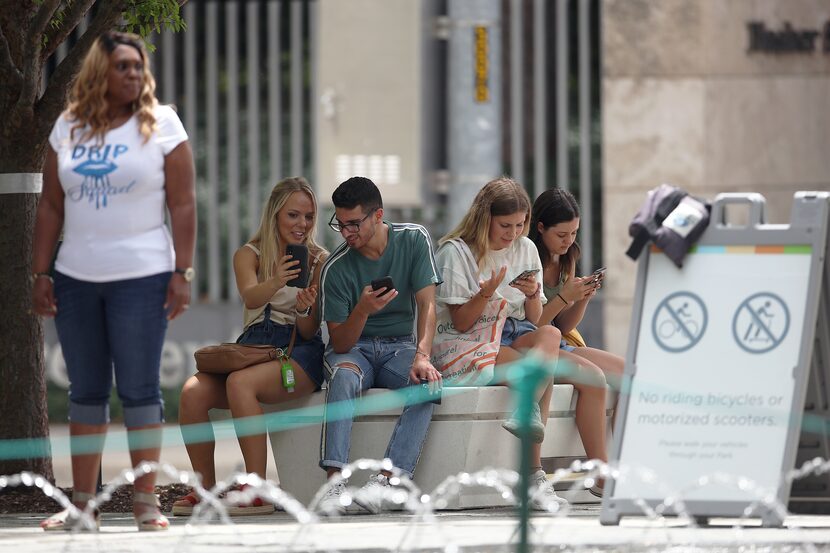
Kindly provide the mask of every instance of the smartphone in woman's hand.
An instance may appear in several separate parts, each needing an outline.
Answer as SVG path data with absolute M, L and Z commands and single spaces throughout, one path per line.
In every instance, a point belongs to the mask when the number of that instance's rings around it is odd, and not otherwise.
M 510 281 L 509 285 L 515 285 L 518 281 L 530 278 L 540 271 L 538 269 L 530 269 L 524 271 L 517 276 L 512 280 Z
M 293 267 L 298 268 L 302 271 L 293 279 L 287 282 L 285 285 L 300 288 L 307 288 L 309 279 L 308 260 L 308 247 L 302 244 L 288 244 L 286 247 L 286 255 L 290 255 L 293 260 L 297 260 L 301 263 Z
M 593 272 L 590 278 L 587 282 L 592 285 L 595 286 L 602 282 L 604 278 L 607 267 L 601 267 Z

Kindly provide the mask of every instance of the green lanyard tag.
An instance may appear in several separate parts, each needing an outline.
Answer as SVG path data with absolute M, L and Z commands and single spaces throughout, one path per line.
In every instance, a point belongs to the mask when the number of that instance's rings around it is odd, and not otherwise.
M 283 385 L 289 393 L 294 393 L 295 381 L 294 370 L 287 358 L 284 358 L 281 368 L 282 381 Z

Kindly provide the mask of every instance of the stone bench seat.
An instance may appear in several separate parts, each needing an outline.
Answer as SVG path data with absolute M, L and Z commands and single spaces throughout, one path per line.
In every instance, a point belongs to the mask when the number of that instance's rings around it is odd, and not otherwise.
M 415 482 L 425 494 L 431 492 L 448 476 L 464 472 L 470 473 L 489 467 L 515 470 L 518 466 L 518 440 L 500 426 L 513 410 L 512 393 L 504 386 L 485 387 L 455 388 L 445 392 L 441 405 L 436 405 L 428 436 L 415 473 Z M 314 416 L 304 416 L 297 422 L 308 423 L 293 429 L 269 432 L 272 448 L 282 487 L 307 505 L 325 480 L 325 473 L 318 465 L 323 407 L 325 403 L 325 392 L 320 392 L 285 404 L 263 406 L 270 413 L 301 408 L 313 408 Z M 554 388 L 550 414 L 546 427 L 546 438 L 542 446 L 542 457 L 547 467 L 559 458 L 561 466 L 572 459 L 586 456 L 573 418 L 576 396 L 572 385 L 558 383 Z M 363 458 L 382 459 L 399 412 L 400 408 L 357 417 L 353 426 L 350 460 Z M 451 509 L 500 506 L 509 504 L 495 490 L 478 487 L 464 490 L 446 506 Z M 386 392 L 382 389 L 370 389 L 363 397 Z M 584 499 L 588 494 L 584 492 L 574 492 Z M 609 394 L 609 407 L 614 403 Z M 565 497 L 574 500 L 566 491 Z M 607 409 L 609 419 L 612 410 Z

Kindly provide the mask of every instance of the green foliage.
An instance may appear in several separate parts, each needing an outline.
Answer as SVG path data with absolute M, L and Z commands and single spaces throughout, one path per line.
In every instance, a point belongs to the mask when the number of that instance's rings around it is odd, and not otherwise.
M 180 7 L 177 0 L 129 0 L 124 15 L 124 29 L 128 32 L 136 33 L 145 38 L 152 33 L 161 31 L 162 26 L 173 31 L 185 30 L 186 25 L 180 14 Z
M 163 27 L 176 32 L 186 29 L 186 24 L 180 14 L 180 5 L 178 0 L 128 0 L 126 8 L 123 14 L 124 22 L 122 29 L 127 32 L 136 33 L 146 39 L 152 32 L 159 33 Z M 67 0 L 60 4 L 50 20 L 49 26 L 54 29 L 59 29 L 64 23 L 66 10 L 71 6 L 74 0 Z M 146 47 L 151 51 L 155 51 L 155 46 L 148 42 Z M 43 36 L 43 46 L 47 43 L 48 38 Z M 42 0 L 35 0 L 36 5 L 42 4 Z

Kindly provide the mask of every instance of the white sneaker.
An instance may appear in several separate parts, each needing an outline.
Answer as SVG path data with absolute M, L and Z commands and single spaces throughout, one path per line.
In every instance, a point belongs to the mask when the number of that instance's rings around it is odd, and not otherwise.
M 559 511 L 568 504 L 567 500 L 558 496 L 555 492 L 552 483 L 548 481 L 546 473 L 540 469 L 530 475 L 529 505 L 532 510 L 555 513 Z
M 541 418 L 540 408 L 536 402 L 531 406 L 531 414 L 529 430 L 529 434 L 532 441 L 536 443 L 542 443 L 544 439 L 545 429 L 545 425 Z M 521 438 L 523 433 L 521 427 L 518 417 L 518 408 L 511 413 L 510 417 L 504 420 L 502 424 L 503 428 L 515 436 Z
M 387 476 L 380 474 L 371 475 L 366 484 L 359 490 L 355 493 L 354 502 L 362 507 L 370 513 L 377 514 L 390 504 L 398 502 L 392 500 L 396 490 L 391 485 Z
M 360 506 L 356 505 L 351 495 L 347 490 L 348 480 L 342 480 L 332 485 L 331 485 L 317 506 L 317 510 L 320 514 L 330 516 L 342 515 L 349 513 L 359 512 L 363 510 Z

